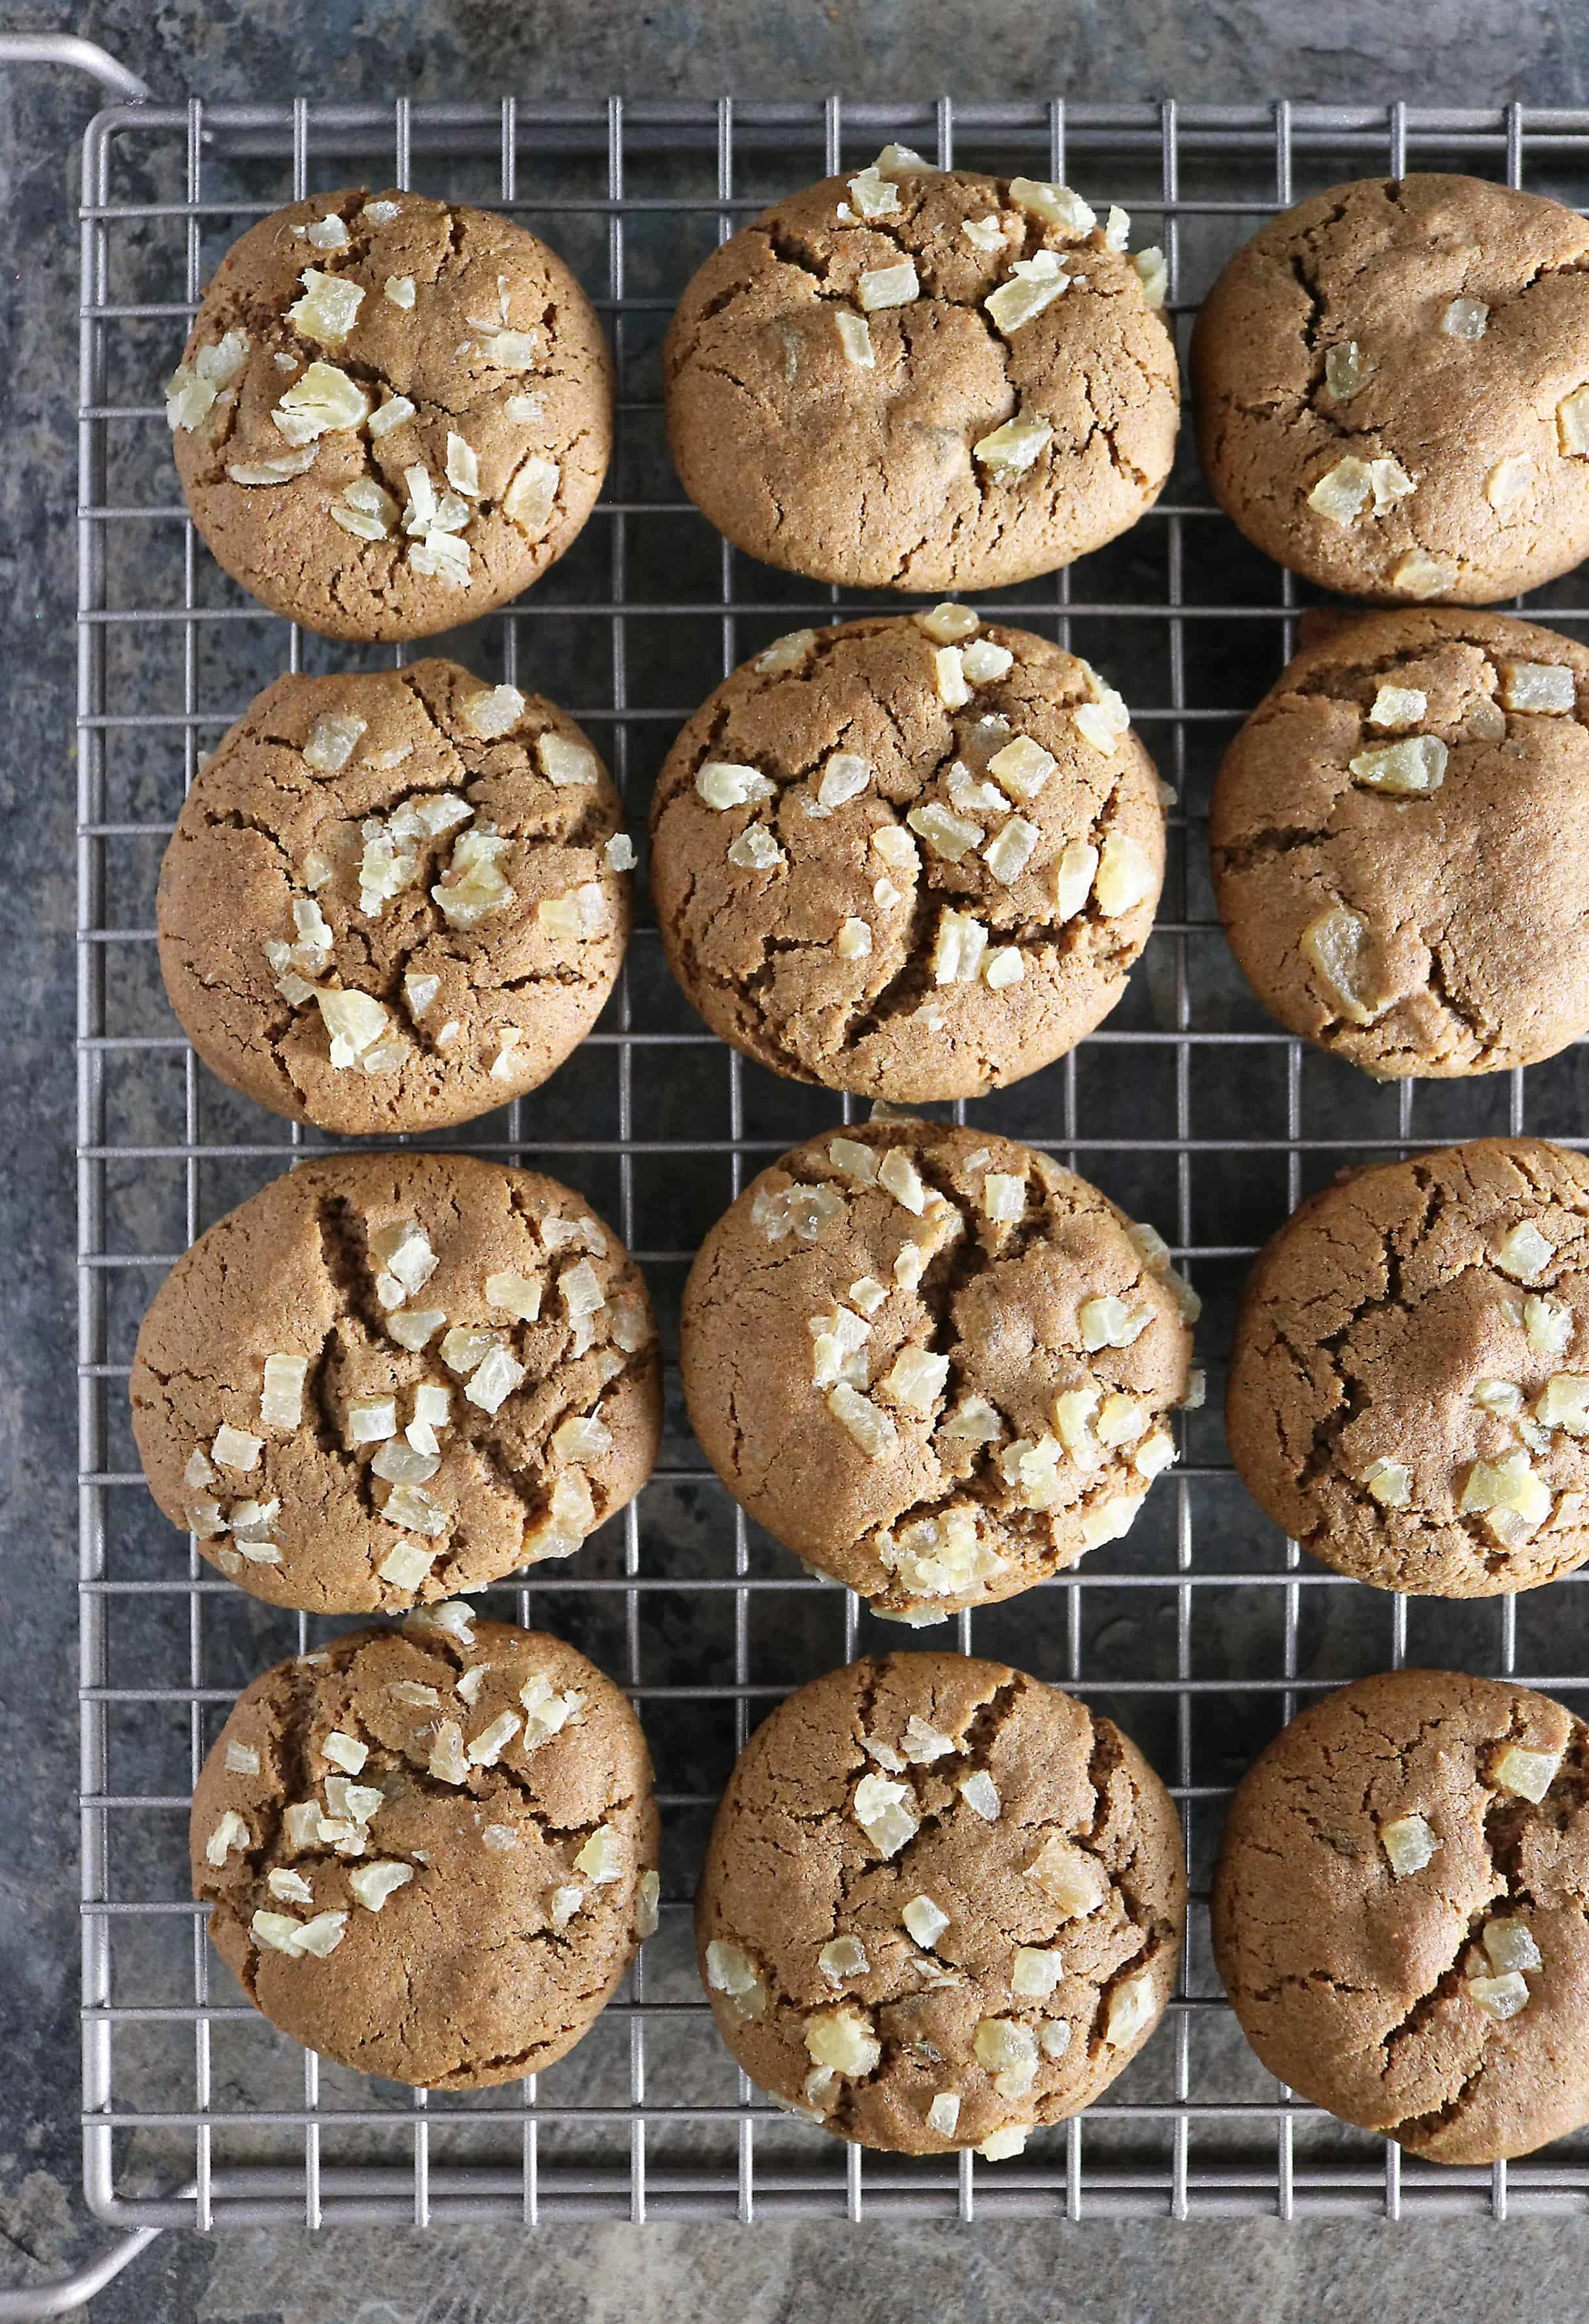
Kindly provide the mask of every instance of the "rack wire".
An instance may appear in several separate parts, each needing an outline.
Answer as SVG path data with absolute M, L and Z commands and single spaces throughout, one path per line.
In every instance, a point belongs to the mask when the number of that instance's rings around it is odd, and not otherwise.
M 262 1608 L 213 1574 L 153 1511 L 130 1445 L 124 1391 L 133 1333 L 162 1269 L 209 1222 L 318 1142 L 224 1091 L 198 1065 L 167 1011 L 152 954 L 152 887 L 164 839 L 201 757 L 271 676 L 373 662 L 271 617 L 221 576 L 192 534 L 172 475 L 159 390 L 218 254 L 254 217 L 311 190 L 364 181 L 486 203 L 542 233 L 571 260 L 605 318 L 619 361 L 619 446 L 604 497 L 573 553 L 525 601 L 427 647 L 555 696 L 596 733 L 639 832 L 650 780 L 674 732 L 712 683 L 773 634 L 869 604 L 753 565 L 681 500 L 661 439 L 657 348 L 678 290 L 712 244 L 780 191 L 905 141 L 941 163 L 1041 171 L 1133 211 L 1136 240 L 1164 246 L 1180 336 L 1227 251 L 1279 207 L 1340 177 L 1454 166 L 1576 199 L 1589 189 L 1589 113 L 1520 109 L 817 104 L 114 106 L 88 128 L 82 163 L 78 782 L 84 2181 L 95 2212 L 129 2226 L 830 2214 L 834 2217 L 1511 2211 L 1589 2207 L 1589 2151 L 1568 2143 L 1509 2171 L 1439 2170 L 1341 2127 L 1278 2089 L 1246 2051 L 1218 1993 L 1203 1902 L 1224 1800 L 1254 1749 L 1317 1689 L 1408 1659 L 1521 1675 L 1558 1692 L 1589 1686 L 1589 1601 L 1575 1584 L 1476 1607 L 1386 1598 L 1315 1566 L 1263 1521 L 1231 1478 L 1217 1415 L 1235 1292 L 1252 1252 L 1304 1193 L 1354 1160 L 1524 1125 L 1581 1144 L 1583 1056 L 1465 1084 L 1379 1087 L 1281 1033 L 1249 998 L 1217 928 L 1203 858 L 1201 819 L 1217 752 L 1292 650 L 1307 593 L 1245 545 L 1209 503 L 1187 451 L 1161 502 L 1126 539 L 1053 578 L 984 599 L 986 610 L 1076 646 L 1118 681 L 1179 799 L 1162 916 L 1122 1007 L 1073 1056 L 970 1110 L 976 1120 L 1032 1139 L 1162 1227 L 1203 1292 L 1211 1395 L 1132 1536 L 1025 1599 L 959 1618 L 949 1637 L 1076 1690 L 1143 1742 L 1180 1804 L 1195 1902 L 1178 1994 L 1164 2028 L 1101 2102 L 1005 2164 L 867 2156 L 773 2110 L 720 2046 L 693 1973 L 688 1902 L 712 1806 L 748 1729 L 790 1685 L 896 1637 L 749 1526 L 704 1468 L 671 1391 L 662 1464 L 638 1503 L 571 1562 L 478 1596 L 482 1608 L 569 1635 L 627 1683 L 651 1735 L 664 1814 L 663 1928 L 590 2037 L 539 2082 L 447 2099 L 364 2080 L 299 2052 L 253 2014 L 215 1959 L 188 1893 L 184 1844 L 189 1785 L 234 1694 L 260 1667 L 334 1628 Z M 680 1285 L 699 1235 L 751 1171 L 853 1107 L 767 1076 L 708 1036 L 669 983 L 653 927 L 642 926 L 602 1023 L 547 1089 L 443 1143 L 549 1167 L 604 1209 L 647 1268 L 671 1343 Z M 1589 619 L 1572 580 L 1532 600 L 1548 620 Z

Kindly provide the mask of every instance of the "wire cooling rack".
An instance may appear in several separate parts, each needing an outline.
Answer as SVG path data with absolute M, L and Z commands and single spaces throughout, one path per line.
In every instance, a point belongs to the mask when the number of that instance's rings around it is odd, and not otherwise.
M 544 235 L 574 263 L 606 320 L 619 360 L 619 444 L 606 493 L 579 544 L 529 597 L 436 646 L 565 703 L 603 743 L 639 833 L 650 780 L 676 727 L 722 674 L 775 634 L 870 604 L 760 567 L 730 549 L 682 500 L 662 443 L 657 348 L 679 290 L 709 248 L 768 198 L 900 139 L 939 161 L 1058 177 L 1134 213 L 1135 242 L 1163 244 L 1180 336 L 1224 255 L 1278 207 L 1344 176 L 1455 166 L 1577 200 L 1589 194 L 1589 113 L 1042 104 L 822 105 L 115 106 L 87 132 L 82 174 L 79 801 L 83 2052 L 86 2188 L 97 2214 L 133 2226 L 829 2214 L 839 2217 L 1537 2209 L 1589 2204 L 1589 2150 L 1568 2146 L 1493 2172 L 1422 2166 L 1294 2101 L 1256 2066 L 1218 1997 L 1203 1901 L 1225 1799 L 1254 1749 L 1318 1687 L 1408 1660 L 1525 1674 L 1558 1693 L 1589 1685 L 1589 1600 L 1575 1583 L 1478 1607 L 1389 1599 L 1324 1572 L 1263 1523 L 1230 1475 L 1217 1415 L 1235 1293 L 1252 1252 L 1304 1193 L 1354 1160 L 1509 1128 L 1577 1140 L 1585 1112 L 1582 1055 L 1472 1083 L 1382 1088 L 1282 1035 L 1245 993 L 1212 914 L 1201 829 L 1218 752 L 1292 649 L 1304 595 L 1213 512 L 1187 451 L 1162 500 L 1127 538 L 1060 575 L 983 602 L 1086 654 L 1119 683 L 1179 798 L 1162 916 L 1121 1008 L 1073 1056 L 970 1111 L 977 1120 L 1033 1139 L 1164 1231 L 1202 1291 L 1210 1398 L 1131 1536 L 1018 1602 L 960 1618 L 947 1637 L 1075 1689 L 1135 1735 L 1172 1787 L 1184 1820 L 1195 1904 L 1178 1995 L 1161 2034 L 1098 2104 L 1002 2165 L 865 2155 L 776 2112 L 740 2078 L 716 2038 L 693 1969 L 688 1903 L 711 1811 L 739 1745 L 782 1692 L 855 1653 L 902 1642 L 749 1526 L 703 1467 L 672 1392 L 662 1463 L 639 1501 L 572 1561 L 480 1597 L 483 1608 L 569 1635 L 628 1684 L 650 1732 L 665 1820 L 663 1927 L 588 2040 L 538 2082 L 434 2100 L 321 2063 L 258 2019 L 213 1956 L 188 1886 L 184 1840 L 190 1782 L 239 1686 L 324 1627 L 259 1606 L 206 1568 L 152 1509 L 131 1450 L 124 1388 L 133 1332 L 162 1271 L 203 1227 L 317 1142 L 223 1090 L 196 1062 L 164 1006 L 151 927 L 157 863 L 186 784 L 253 692 L 285 668 L 327 670 L 381 660 L 291 629 L 239 593 L 196 541 L 175 486 L 160 391 L 216 259 L 254 217 L 309 191 L 359 180 L 486 203 Z M 547 1167 L 603 1209 L 646 1266 L 673 1354 L 679 1291 L 692 1250 L 749 1173 L 851 1108 L 762 1074 L 707 1036 L 674 990 L 645 925 L 602 1026 L 545 1090 L 445 1142 Z M 1548 620 L 1589 618 L 1572 580 L 1532 601 Z

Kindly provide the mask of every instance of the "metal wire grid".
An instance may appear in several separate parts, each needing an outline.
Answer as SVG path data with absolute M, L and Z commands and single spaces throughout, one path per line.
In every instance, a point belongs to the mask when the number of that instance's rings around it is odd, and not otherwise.
M 117 107 L 98 115 L 84 144 L 79 467 L 78 942 L 83 2051 L 86 2192 L 99 2214 L 130 2224 L 702 2215 L 1094 2214 L 1577 2208 L 1589 2197 L 1589 2163 L 1561 2155 L 1487 2172 L 1435 2171 L 1333 2126 L 1262 2076 L 1234 2034 L 1208 1964 L 1199 1903 L 1168 2025 L 1106 2100 L 1003 2166 L 868 2157 L 780 2117 L 724 2061 L 686 1959 L 690 1864 L 664 1848 L 664 1930 L 585 2045 L 557 2073 L 467 2105 L 362 2083 L 274 2038 L 265 2064 L 217 2061 L 217 2045 L 262 2027 L 234 1995 L 220 1998 L 180 1848 L 189 1782 L 240 1679 L 317 1628 L 280 1617 L 240 1673 L 221 1642 L 240 1595 L 153 1525 L 133 1462 L 116 1463 L 131 1323 L 170 1258 L 135 1190 L 175 1176 L 181 1242 L 309 1140 L 216 1091 L 175 1031 L 150 969 L 152 866 L 171 817 L 117 775 L 118 749 L 167 751 L 180 789 L 247 696 L 225 659 L 243 628 L 268 636 L 274 667 L 323 666 L 324 645 L 215 587 L 160 451 L 130 460 L 126 443 L 164 444 L 156 368 L 123 378 L 123 341 L 152 324 L 179 342 L 207 273 L 205 237 L 351 174 L 442 193 L 495 151 L 500 182 L 464 189 L 565 239 L 593 222 L 602 248 L 585 272 L 620 360 L 620 456 L 589 533 L 605 586 L 541 591 L 473 632 L 464 657 L 557 693 L 539 624 L 596 624 L 605 652 L 584 702 L 638 826 L 645 774 L 702 691 L 764 636 L 863 603 L 767 573 L 716 543 L 712 587 L 677 595 L 672 559 L 693 518 L 668 480 L 637 489 L 623 439 L 655 429 L 656 382 L 635 375 L 674 298 L 630 283 L 636 240 L 709 222 L 720 238 L 779 187 L 865 160 L 885 137 L 1035 169 L 1131 201 L 1141 240 L 1161 226 L 1179 322 L 1226 250 L 1308 183 L 1420 162 L 1531 181 L 1538 166 L 1565 199 L 1589 170 L 1589 114 L 1348 109 L 899 106 L 539 106 Z M 1171 886 L 1131 1004 L 1074 1056 L 977 1116 L 1031 1137 L 1123 1196 L 1152 1176 L 1178 1254 L 1220 1305 L 1264 1232 L 1339 1160 L 1525 1123 L 1572 1141 L 1581 1111 L 1575 1070 L 1440 1090 L 1373 1092 L 1312 1058 L 1236 995 L 1198 864 L 1198 803 L 1210 757 L 1292 647 L 1300 592 L 1238 544 L 1190 475 L 1137 528 L 1134 559 L 1096 558 L 997 608 L 1069 641 L 1095 636 L 1184 803 L 1171 822 L 1194 848 Z M 1144 1735 L 1181 1807 L 1197 1895 L 1232 1775 L 1307 1690 L 1409 1657 L 1519 1671 L 1517 1605 L 1453 1610 L 1377 1596 L 1302 1563 L 1233 1493 L 1213 1417 L 1157 1492 L 1157 1545 L 1119 1545 L 1020 1605 L 959 1618 L 954 1635 L 1075 1688 Z M 486 1598 L 488 1609 L 568 1630 L 589 1616 L 648 1720 L 721 1717 L 732 1749 L 786 1685 L 869 1645 L 894 1646 L 856 1601 L 817 1582 L 757 1538 L 684 1447 L 595 1551 Z M 687 1236 L 647 1242 L 651 1197 L 718 1171 L 722 1190 L 851 1104 L 768 1083 L 666 1002 L 654 930 L 645 928 L 581 1069 L 605 1074 L 597 1137 L 527 1101 L 449 1144 L 599 1176 L 620 1231 L 657 1282 L 688 1260 Z M 731 1609 L 719 1662 L 699 1679 L 649 1653 L 674 1600 L 704 1628 Z M 655 702 L 634 681 L 701 617 L 715 633 L 705 682 Z M 179 235 L 179 296 L 117 298 L 124 244 Z M 1558 1584 L 1529 1675 L 1558 1692 L 1589 1683 L 1571 1665 L 1577 1594 Z M 117 1720 L 142 1716 L 180 1730 L 180 1779 L 117 1743 Z M 717 1783 L 660 1769 L 666 1829 L 699 1829 Z M 152 1136 L 122 1077 L 175 1074 L 179 1118 Z M 715 1111 L 679 1121 L 655 1095 L 657 1074 L 709 1090 Z M 1217 640 L 1232 645 L 1228 699 L 1201 701 L 1198 679 Z M 264 161 L 281 174 L 253 198 L 216 172 Z M 700 1537 L 675 1522 L 680 1496 L 707 1508 Z M 1161 1606 L 1156 1638 L 1115 1609 Z M 1233 1667 L 1231 1621 L 1263 1649 Z M 1210 1766 L 1198 1720 L 1226 1720 Z M 616 2039 L 604 2081 L 579 2061 Z M 1585 618 L 1565 589 L 1548 618 Z

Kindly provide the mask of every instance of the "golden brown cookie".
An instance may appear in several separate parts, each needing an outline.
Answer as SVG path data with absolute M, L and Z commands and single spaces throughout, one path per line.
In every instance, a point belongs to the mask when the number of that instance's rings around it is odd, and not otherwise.
M 427 1131 L 473 1119 L 539 1085 L 592 1027 L 620 970 L 629 923 L 632 852 L 615 789 L 583 731 L 548 701 L 478 681 L 456 664 L 436 659 L 380 673 L 282 677 L 258 696 L 201 770 L 183 806 L 162 865 L 157 907 L 161 968 L 172 1007 L 203 1060 L 225 1082 L 280 1113 L 343 1134 Z
M 1512 1683 L 1411 1669 L 1363 1679 L 1305 1710 L 1271 1743 L 1243 1780 L 1229 1812 L 1211 1900 L 1216 1961 L 1241 2025 L 1265 2067 L 1306 2098 L 1423 2158 L 1478 2165 L 1529 2153 L 1589 2120 L 1589 1729 L 1557 1702 Z
M 822 581 L 914 591 L 991 588 L 1054 570 L 1126 530 L 1162 491 L 1172 460 L 1180 409 L 1174 345 L 1158 313 L 1166 279 L 1160 252 L 1125 254 L 1129 219 L 1114 209 L 1104 226 L 1070 189 L 1035 180 L 939 172 L 903 148 L 889 147 L 868 170 L 827 180 L 776 203 L 716 251 L 692 278 L 671 324 L 662 356 L 669 442 L 684 488 L 717 529 L 749 555 Z
M 1119 696 L 1084 662 L 1025 631 L 982 625 L 969 607 L 947 603 L 927 613 L 791 633 L 730 674 L 680 733 L 654 793 L 648 872 L 668 964 L 712 1028 L 760 1063 L 792 1077 L 905 1102 L 969 1096 L 1025 1076 L 1070 1049 L 1113 1008 L 1149 936 L 1164 872 L 1164 817 L 1158 779 Z
M 594 2021 L 658 1915 L 657 1823 L 646 1739 L 622 1692 L 579 1652 L 555 1637 L 479 1620 L 459 1601 L 393 1630 L 360 1630 L 264 1673 L 237 1700 L 194 1789 L 189 1842 L 194 1897 L 210 1905 L 209 1934 L 255 2007 L 299 2043 L 356 2070 L 435 2089 L 474 2089 L 537 2072 L 570 2051 Z
M 1232 1457 L 1251 1493 L 1277 1524 L 1328 1565 L 1377 1587 L 1444 1597 L 1481 1597 L 1535 1587 L 1589 1559 L 1589 1159 L 1541 1139 L 1497 1138 L 1358 1171 L 1306 1201 L 1261 1253 L 1245 1289 L 1228 1379 L 1226 1425 Z
M 205 1557 L 260 1599 L 318 1612 L 391 1611 L 491 1582 L 523 1564 L 565 1555 L 639 1490 L 655 1460 L 660 1428 L 660 1357 L 640 1270 L 581 1197 L 546 1176 L 462 1156 L 400 1151 L 317 1160 L 280 1177 L 212 1226 L 172 1268 L 142 1319 L 130 1380 L 133 1427 L 152 1493 L 168 1518 L 195 1535 Z
M 799 1148 L 760 1174 L 706 1237 L 685 1284 L 680 1357 L 690 1419 L 713 1468 L 749 1513 L 801 1557 L 862 1594 L 877 1611 L 919 1625 L 1018 1592 L 1129 1529 L 1153 1480 L 1177 1457 L 1168 1416 L 1195 1394 L 1189 1323 L 1197 1305 L 1153 1229 L 1133 1223 L 1098 1190 L 1033 1149 L 997 1136 L 923 1121 L 888 1121 L 835 1131 Z
M 1219 912 L 1235 951 L 1261 1000 L 1290 1028 L 1380 1076 L 1467 1074 L 1502 1070 L 1550 1056 L 1589 1028 L 1589 901 L 1576 855 L 1563 835 L 1589 826 L 1589 650 L 1554 632 L 1496 615 L 1428 608 L 1363 616 L 1299 655 L 1241 729 L 1226 753 L 1212 798 L 1209 832 Z
M 1318 194 L 1272 220 L 1229 260 L 1199 312 L 1191 354 L 1199 440 L 1205 474 L 1219 503 L 1261 549 L 1327 588 L 1375 598 L 1484 604 L 1514 595 L 1574 567 L 1589 550 L 1589 224 L 1559 203 L 1474 178 L 1432 173 L 1353 181 Z
M 1078 1702 L 1002 1664 L 932 1653 L 855 1662 L 805 1686 L 774 1711 L 740 1755 L 716 1817 L 695 1907 L 699 1962 L 721 2034 L 754 2081 L 844 2137 L 868 2147 L 921 2154 L 975 2146 L 991 2161 L 1020 2153 L 1030 2128 L 1065 2119 L 1095 2099 L 1153 2032 L 1172 1990 L 1187 1904 L 1181 1834 L 1173 1803 L 1134 1744 Z
M 397 190 L 375 198 L 355 188 L 311 197 L 260 220 L 229 249 L 210 281 L 166 397 L 178 471 L 195 525 L 223 567 L 271 610 L 333 637 L 369 641 L 425 636 L 473 619 L 521 592 L 563 555 L 583 527 L 600 489 L 611 446 L 612 368 L 598 318 L 566 265 L 530 233 L 489 213 Z

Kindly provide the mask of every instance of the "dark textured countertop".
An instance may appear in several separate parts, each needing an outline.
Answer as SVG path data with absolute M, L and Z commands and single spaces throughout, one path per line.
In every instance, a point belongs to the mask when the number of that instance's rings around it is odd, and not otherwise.
M 96 100 L 80 78 L 38 67 L 0 73 L 5 456 L 0 466 L 0 661 L 6 686 L 4 879 L 11 943 L 3 1041 L 11 1148 L 0 1194 L 6 1267 L 0 1351 L 0 1499 L 10 1646 L 0 1679 L 0 1729 L 11 1811 L 0 1823 L 0 2282 L 41 2282 L 81 2263 L 107 2241 L 78 2192 L 74 1468 L 72 766 L 76 323 L 75 141 Z M 513 88 L 562 95 L 896 95 L 1266 97 L 1576 102 L 1584 97 L 1585 1 L 1424 0 L 1419 8 L 1316 7 L 1307 0 L 1220 0 L 1191 9 L 1153 0 L 1053 6 L 1033 0 L 106 0 L 106 5 L 5 8 L 5 30 L 71 31 L 101 42 L 163 97 L 482 96 Z M 557 2227 L 533 2238 L 452 2230 L 423 2237 L 379 2230 L 164 2237 L 95 2305 L 95 2316 L 258 2324 L 485 2324 L 485 2319 L 1134 2319 L 1166 2324 L 1217 2314 L 1236 2324 L 1281 2324 L 1317 2316 L 1488 2319 L 1501 2303 L 1527 2324 L 1565 2324 L 1581 2315 L 1589 2227 L 1581 2218 L 1510 2225 L 1421 2220 L 1416 2224 L 1060 2225 Z

